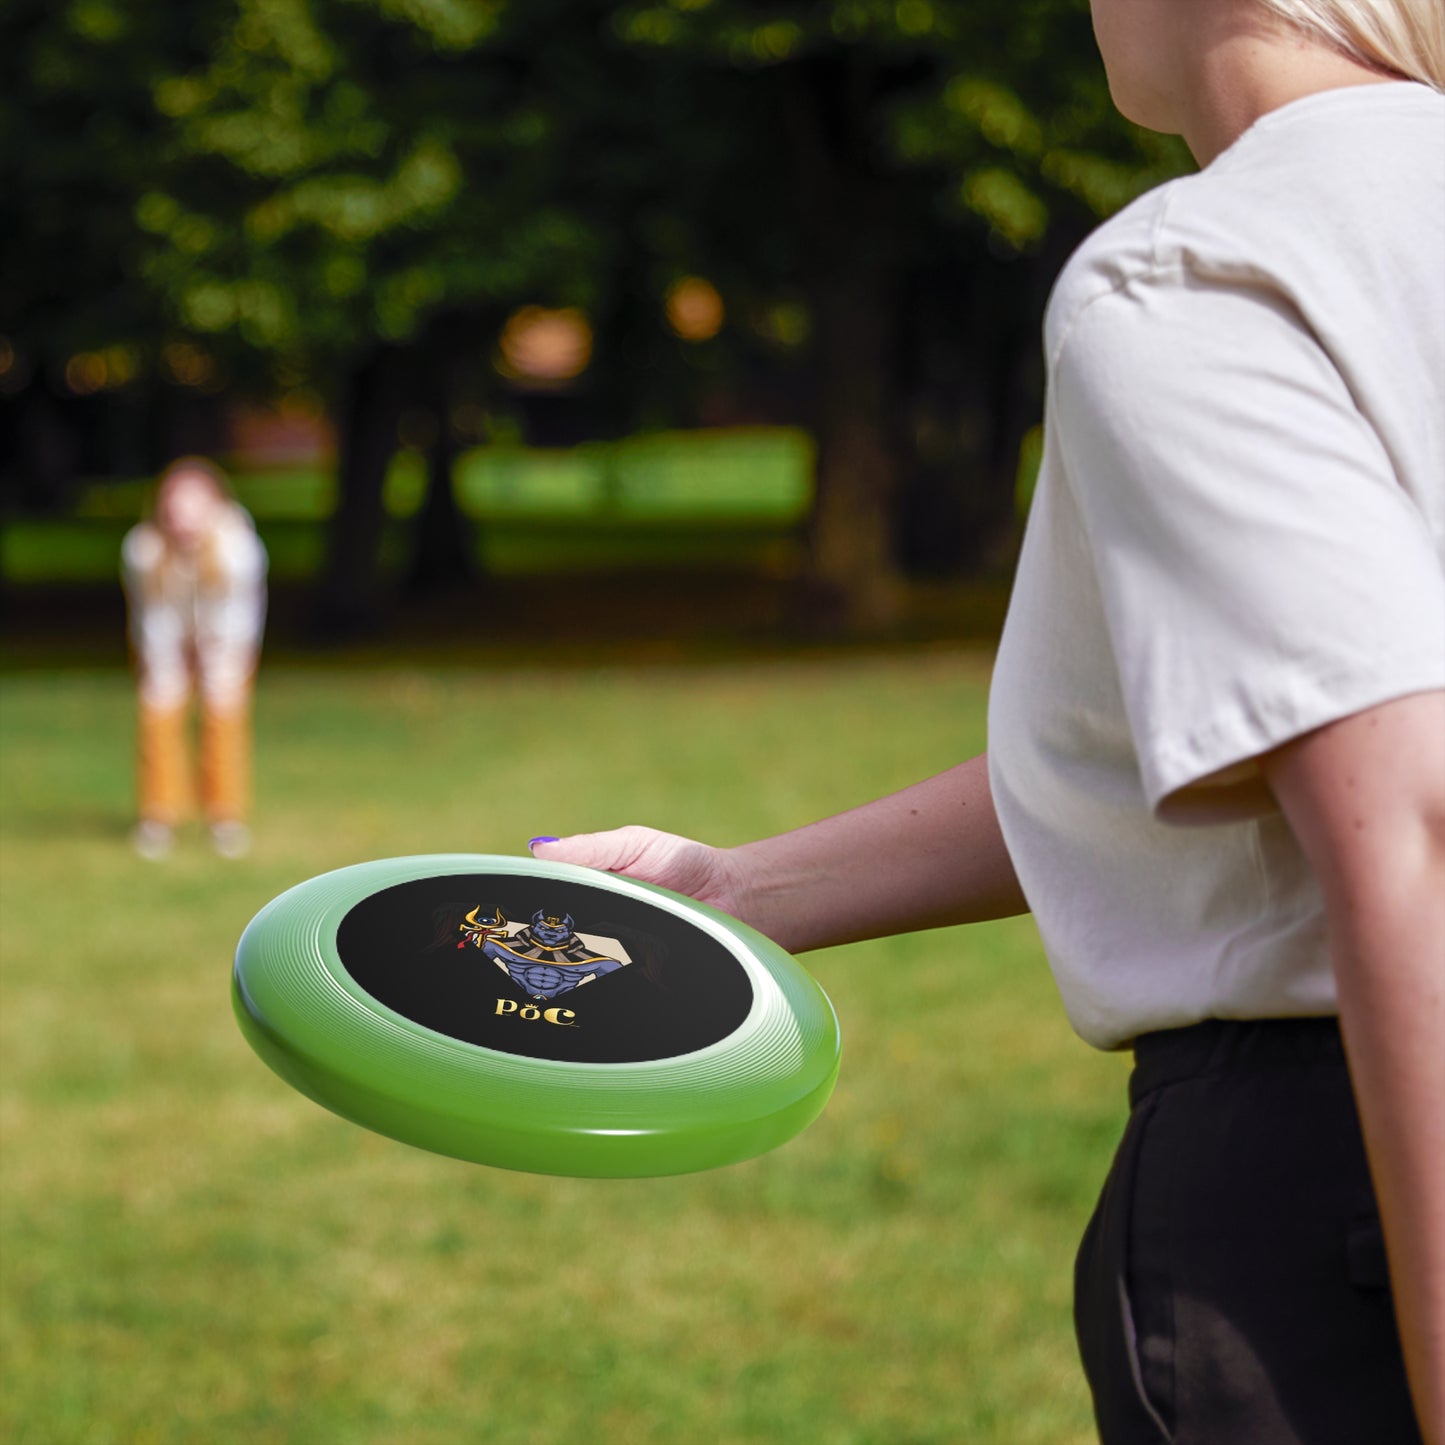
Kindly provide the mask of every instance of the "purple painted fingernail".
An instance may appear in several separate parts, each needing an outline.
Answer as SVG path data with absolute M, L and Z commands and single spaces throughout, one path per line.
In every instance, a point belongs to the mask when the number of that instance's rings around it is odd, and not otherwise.
M 557 837 L 544 835 L 530 839 L 527 846 L 530 850 L 538 844 L 555 842 L 560 841 Z

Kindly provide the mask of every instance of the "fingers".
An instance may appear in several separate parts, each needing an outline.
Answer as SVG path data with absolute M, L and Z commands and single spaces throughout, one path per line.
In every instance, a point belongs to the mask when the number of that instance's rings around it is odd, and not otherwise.
M 625 872 L 637 862 L 652 834 L 650 830 L 635 826 L 594 833 L 577 834 L 561 839 L 539 838 L 533 840 L 530 846 L 533 856 L 548 861 L 564 862 L 611 872 Z
M 569 863 L 612 873 L 623 874 L 679 892 L 742 916 L 736 876 L 723 851 L 684 837 L 633 824 L 613 830 L 575 835 L 559 839 L 545 836 L 532 839 L 529 846 L 533 855 L 544 861 Z

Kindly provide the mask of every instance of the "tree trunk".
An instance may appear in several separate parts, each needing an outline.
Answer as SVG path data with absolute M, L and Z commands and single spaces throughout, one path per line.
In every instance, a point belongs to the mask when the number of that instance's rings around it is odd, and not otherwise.
M 386 474 L 397 447 L 397 426 L 402 402 L 400 353 L 385 346 L 373 352 L 347 379 L 342 407 L 338 469 L 338 503 L 328 528 L 328 553 L 316 599 L 316 629 L 322 640 L 337 641 L 367 635 L 378 628 L 383 613 L 379 555 L 385 523 L 383 488 Z
M 875 634 L 889 630 L 900 618 L 904 592 L 894 544 L 898 467 L 891 433 L 888 374 L 893 329 L 880 275 L 861 270 L 834 276 L 814 293 L 814 312 L 818 350 L 815 428 L 818 447 L 816 494 L 808 535 L 809 582 L 836 624 L 851 632 Z
M 489 371 L 479 374 L 476 362 L 483 338 L 493 336 L 503 323 L 503 312 L 486 307 L 467 307 L 443 311 L 432 317 L 419 340 L 420 364 L 408 404 L 429 413 L 434 424 L 426 458 L 426 487 L 422 505 L 414 523 L 406 586 L 410 595 L 445 595 L 476 581 L 483 569 L 476 548 L 477 524 L 463 513 L 456 498 L 454 472 L 457 455 L 457 438 L 453 423 L 454 410 L 461 399 L 475 403 L 495 385 Z
M 903 585 L 895 548 L 895 512 L 899 468 L 894 444 L 896 320 L 893 311 L 900 267 L 892 190 L 874 166 L 868 118 L 879 79 L 868 62 L 851 53 L 780 68 L 784 111 L 793 161 L 794 192 L 805 249 L 800 258 L 813 317 L 813 428 L 819 448 L 815 500 L 808 535 L 808 583 L 825 625 L 871 635 L 889 630 L 902 615 Z
M 412 595 L 438 595 L 455 590 L 475 579 L 478 570 L 473 549 L 473 526 L 462 512 L 455 496 L 453 474 L 456 451 L 444 409 L 427 455 L 427 483 L 423 503 L 415 522 L 414 543 L 406 586 Z

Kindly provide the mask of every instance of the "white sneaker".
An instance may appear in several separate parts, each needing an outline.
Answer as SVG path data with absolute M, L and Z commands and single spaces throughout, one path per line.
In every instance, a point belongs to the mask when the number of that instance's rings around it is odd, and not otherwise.
M 248 827 L 242 822 L 231 820 L 218 822 L 211 825 L 210 834 L 213 849 L 221 857 L 232 860 L 242 858 L 251 850 L 251 833 Z
M 168 824 L 146 818 L 136 825 L 131 834 L 132 847 L 139 856 L 149 861 L 158 861 L 169 855 L 173 846 L 174 831 Z

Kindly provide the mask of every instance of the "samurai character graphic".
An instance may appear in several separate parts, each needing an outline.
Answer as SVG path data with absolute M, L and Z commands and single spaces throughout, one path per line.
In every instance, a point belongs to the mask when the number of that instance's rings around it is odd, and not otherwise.
M 499 907 L 492 916 L 479 919 L 480 905 L 465 915 L 458 927 L 464 937 L 455 946 L 460 949 L 470 945 L 483 949 L 494 937 L 505 936 L 509 924 Z
M 534 999 L 551 999 L 624 967 L 627 960 L 601 954 L 575 932 L 571 914 L 557 915 L 540 910 L 534 914 L 530 924 L 514 934 L 496 933 L 481 944 L 483 951 Z

